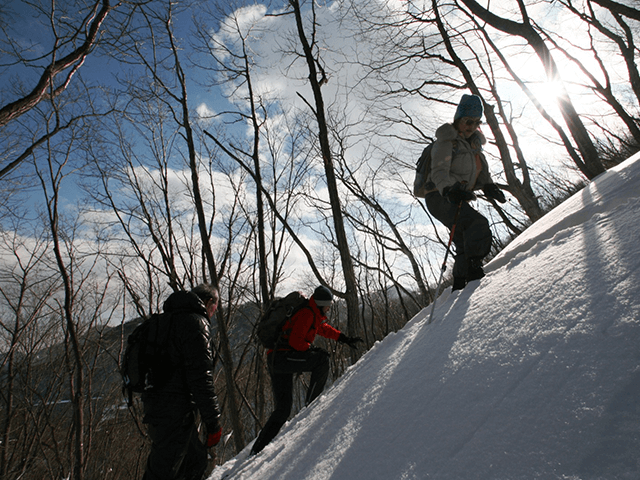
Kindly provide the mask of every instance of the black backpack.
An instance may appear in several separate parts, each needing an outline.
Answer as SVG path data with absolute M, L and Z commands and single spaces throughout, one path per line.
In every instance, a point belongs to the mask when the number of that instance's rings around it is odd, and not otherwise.
M 275 299 L 264 314 L 260 317 L 256 325 L 256 335 L 261 344 L 267 349 L 271 349 L 275 348 L 280 336 L 282 333 L 282 329 L 286 322 L 298 311 L 308 305 L 308 299 L 298 291 L 290 293 L 283 298 Z
M 423 151 L 416 164 L 415 179 L 414 177 L 413 192 L 414 196 L 421 198 L 425 197 L 427 193 L 427 180 L 430 174 L 431 158 L 431 153 L 434 143 L 430 143 Z
M 173 373 L 173 367 L 170 352 L 171 313 L 154 313 L 138 325 L 129 336 L 122 360 L 121 373 L 123 380 L 123 392 L 131 406 L 134 393 L 148 392 L 165 386 Z

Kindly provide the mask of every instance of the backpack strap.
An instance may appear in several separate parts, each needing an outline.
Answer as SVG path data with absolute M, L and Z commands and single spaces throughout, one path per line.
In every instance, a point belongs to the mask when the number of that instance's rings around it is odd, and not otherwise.
M 290 335 L 291 331 L 293 327 L 293 319 L 295 315 L 305 308 L 309 308 L 314 316 L 315 320 L 315 313 L 310 306 L 307 298 L 304 305 L 295 310 L 292 310 L 292 312 L 283 326 L 279 334 L 275 344 L 274 352 L 278 350 L 284 350 L 283 346 L 286 346 L 280 342 L 284 340 L 283 335 L 286 334 Z M 289 328 L 285 329 L 285 327 L 290 321 L 291 324 Z M 288 344 L 288 338 L 286 347 L 290 347 Z M 290 348 L 285 349 L 289 350 Z

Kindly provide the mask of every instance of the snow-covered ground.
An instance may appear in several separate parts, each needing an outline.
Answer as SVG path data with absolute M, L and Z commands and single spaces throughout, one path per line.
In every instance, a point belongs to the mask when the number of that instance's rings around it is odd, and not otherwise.
M 486 267 L 487 276 L 456 293 L 445 292 L 438 301 L 432 325 L 427 324 L 429 308 L 422 311 L 403 329 L 380 342 L 308 408 L 293 418 L 261 454 L 247 459 L 249 446 L 234 459 L 215 469 L 210 478 L 301 480 L 456 479 L 514 480 L 519 479 L 640 479 L 640 154 L 604 174 L 528 229 Z

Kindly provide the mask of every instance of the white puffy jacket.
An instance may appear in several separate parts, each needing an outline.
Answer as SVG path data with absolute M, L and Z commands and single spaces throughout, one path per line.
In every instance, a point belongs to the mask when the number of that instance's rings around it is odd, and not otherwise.
M 445 124 L 437 129 L 435 142 L 431 154 L 431 167 L 428 181 L 432 182 L 442 195 L 444 188 L 449 187 L 458 182 L 463 184 L 465 190 L 471 191 L 481 189 L 485 184 L 492 183 L 486 158 L 482 152 L 482 147 L 486 142 L 485 136 L 478 130 L 468 139 L 464 139 L 451 124 Z

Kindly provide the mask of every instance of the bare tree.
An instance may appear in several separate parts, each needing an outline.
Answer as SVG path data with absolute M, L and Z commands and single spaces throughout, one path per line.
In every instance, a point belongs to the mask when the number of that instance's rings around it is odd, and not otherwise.
M 28 239 L 15 232 L 3 232 L 1 250 L 13 254 L 15 262 L 5 266 L 0 274 L 0 298 L 6 307 L 2 310 L 7 313 L 0 322 L 3 355 L 0 368 L 4 373 L 0 395 L 3 404 L 1 434 L 0 477 L 7 478 L 20 470 L 19 463 L 25 452 L 17 452 L 11 448 L 17 443 L 18 433 L 22 429 L 20 414 L 24 410 L 18 378 L 23 360 L 25 340 L 37 320 L 41 317 L 57 286 L 56 278 L 46 274 L 43 265 L 49 252 L 47 242 L 42 238 L 34 237 L 32 246 Z
M 198 26 L 199 48 L 207 55 L 204 61 L 210 61 L 212 65 L 203 66 L 204 69 L 213 72 L 210 81 L 213 85 L 234 84 L 234 92 L 244 91 L 242 98 L 248 102 L 247 111 L 225 112 L 218 115 L 235 117 L 233 122 L 248 121 L 252 130 L 252 140 L 247 150 L 239 153 L 251 163 L 252 177 L 255 183 L 256 214 L 257 222 L 257 254 L 261 303 L 267 305 L 273 298 L 275 285 L 269 285 L 269 279 L 267 253 L 267 235 L 265 223 L 265 209 L 262 188 L 263 177 L 260 156 L 262 129 L 268 119 L 268 110 L 261 97 L 254 92 L 252 72 L 253 64 L 247 39 L 254 35 L 254 25 L 244 26 L 240 21 L 236 13 L 232 13 L 224 23 L 225 33 L 237 39 L 237 47 L 225 43 L 210 35 L 208 28 L 202 24 Z M 211 16 L 216 20 L 220 14 L 224 15 L 224 10 Z M 244 142 L 239 142 L 234 149 L 239 149 Z
M 359 323 L 358 292 L 355 273 L 343 216 L 339 190 L 335 174 L 330 137 L 322 91 L 322 85 L 328 81 L 322 64 L 316 39 L 316 30 L 318 26 L 315 16 L 315 1 L 310 1 L 311 15 L 311 33 L 307 34 L 303 21 L 301 5 L 298 0 L 289 0 L 295 20 L 298 35 L 302 51 L 301 55 L 304 59 L 309 71 L 309 83 L 312 89 L 314 102 L 313 106 L 307 102 L 316 119 L 318 131 L 318 138 L 328 190 L 333 221 L 345 283 L 345 293 L 338 293 L 345 298 L 347 304 L 348 328 L 349 335 L 355 335 L 356 327 Z M 358 358 L 354 350 L 352 356 L 354 361 Z
M 424 277 L 420 263 L 416 257 L 414 250 L 407 242 L 404 235 L 399 226 L 406 218 L 392 216 L 387 210 L 383 201 L 379 200 L 375 185 L 380 173 L 373 171 L 368 180 L 366 187 L 361 184 L 355 173 L 347 163 L 342 160 L 341 165 L 344 169 L 339 176 L 343 183 L 354 197 L 362 206 L 361 214 L 354 208 L 347 211 L 347 215 L 354 228 L 362 233 L 372 237 L 379 254 L 375 260 L 377 265 L 385 256 L 384 251 L 399 251 L 405 256 L 409 263 L 419 292 L 418 299 L 395 278 L 394 269 L 381 267 L 379 265 L 367 267 L 367 263 L 360 259 L 362 255 L 354 255 L 356 261 L 367 270 L 377 271 L 379 276 L 387 279 L 393 287 L 400 290 L 402 297 L 411 298 L 415 305 L 425 305 L 433 300 Z M 366 255 L 366 249 L 360 253 Z M 379 218 L 379 222 L 373 221 Z
M 640 11 L 630 8 L 622 9 L 620 5 L 609 5 L 607 13 L 613 17 L 614 25 L 609 26 L 599 18 L 593 3 L 599 2 L 587 2 L 582 12 L 572 2 L 562 0 L 561 4 L 588 25 L 592 27 L 604 37 L 615 44 L 627 68 L 630 87 L 636 98 L 636 103 L 640 103 L 640 72 L 636 63 L 636 53 L 638 49 L 635 43 L 633 29 L 625 20 L 623 12 L 631 13 L 635 10 L 636 16 L 640 16 Z M 614 86 L 605 61 L 606 55 L 601 54 L 597 46 L 598 42 L 590 28 L 588 33 L 592 55 L 599 67 L 601 76 L 604 80 L 604 84 L 598 80 L 594 72 L 585 67 L 583 63 L 566 49 L 561 47 L 558 42 L 554 40 L 549 32 L 543 32 L 554 47 L 579 68 L 580 70 L 591 83 L 590 87 L 604 99 L 621 119 L 636 143 L 640 143 L 640 122 L 630 114 L 614 92 Z
M 640 20 L 640 10 L 625 4 L 611 0 L 592 0 L 593 2 L 606 8 L 612 12 L 616 13 L 616 12 L 622 15 L 635 20 Z
M 5 307 L 0 318 L 0 328 L 2 343 L 2 409 L 0 414 L 3 440 L 1 469 L 4 478 L 94 478 L 96 471 L 89 466 L 105 457 L 100 450 L 104 438 L 103 419 L 119 402 L 120 391 L 111 374 L 113 364 L 104 361 L 106 348 L 101 338 L 114 308 L 107 296 L 110 288 L 108 275 L 104 277 L 88 240 L 77 235 L 79 229 L 63 220 L 58 222 L 58 231 L 65 240 L 59 242 L 73 290 L 72 313 L 81 359 L 78 363 L 68 322 L 64 318 L 64 291 L 50 234 L 30 225 L 30 235 L 3 234 L 0 249 L 5 259 L 11 253 L 16 261 L 0 267 L 0 303 Z M 82 449 L 79 456 L 77 436 L 82 436 Z M 80 391 L 84 396 L 84 402 L 77 402 Z M 85 428 L 78 424 L 79 417 L 85 421 Z M 82 378 L 82 389 L 78 385 L 78 378 Z M 76 375 L 79 368 L 83 371 L 81 376 Z M 77 411 L 82 405 L 83 416 Z
M 581 156 L 577 164 L 581 171 L 587 178 L 591 179 L 603 172 L 604 168 L 597 151 L 561 80 L 559 70 L 551 52 L 531 21 L 524 1 L 518 0 L 522 22 L 517 22 L 506 18 L 500 17 L 473 0 L 460 0 L 472 13 L 493 27 L 505 33 L 525 39 L 535 52 L 542 63 L 549 78 L 558 81 L 561 89 L 558 99 L 558 106 L 566 124 L 580 152 Z
M 201 259 L 203 267 L 200 271 L 201 278 L 191 280 L 211 282 L 218 287 L 225 272 L 226 264 L 217 265 L 211 240 L 213 223 L 215 218 L 215 189 L 203 191 L 201 179 L 202 158 L 199 153 L 188 98 L 187 78 L 181 62 L 180 49 L 174 34 L 174 9 L 179 7 L 172 4 L 161 6 L 152 4 L 140 7 L 140 13 L 145 22 L 140 29 L 132 31 L 122 53 L 140 65 L 151 79 L 151 88 L 145 92 L 133 85 L 137 95 L 150 101 L 161 103 L 175 125 L 177 134 L 176 139 L 180 139 L 183 145 L 175 151 L 183 160 L 188 172 L 188 184 L 192 205 L 195 211 L 195 227 L 198 232 Z M 218 334 L 221 338 L 220 351 L 226 382 L 227 407 L 226 412 L 231 420 L 236 451 L 241 451 L 245 443 L 239 404 L 233 376 L 234 366 L 224 308 L 219 308 L 216 315 Z M 212 177 L 208 187 L 214 187 Z
M 75 310 L 76 306 L 74 301 L 75 293 L 74 262 L 73 242 L 64 242 L 65 238 L 69 239 L 69 232 L 62 232 L 60 224 L 60 194 L 62 182 L 65 177 L 63 169 L 68 158 L 63 157 L 61 162 L 56 166 L 54 158 L 49 157 L 48 170 L 37 172 L 46 198 L 48 221 L 52 239 L 52 247 L 63 287 L 64 293 L 60 312 L 64 323 L 68 342 L 67 346 L 70 350 L 67 359 L 67 367 L 70 373 L 69 384 L 69 391 L 73 407 L 73 428 L 72 432 L 73 446 L 73 460 L 71 477 L 77 480 L 83 480 L 86 461 L 87 448 L 86 441 L 89 434 L 86 421 L 86 385 L 85 368 L 78 321 Z
M 58 288 L 48 304 L 48 315 L 55 332 L 59 332 L 57 347 L 47 353 L 56 366 L 46 365 L 36 356 L 33 361 L 55 386 L 50 392 L 43 392 L 38 382 L 28 385 L 41 398 L 38 405 L 30 404 L 36 414 L 51 409 L 42 426 L 55 438 L 51 468 L 56 476 L 66 473 L 69 478 L 81 479 L 86 477 L 96 424 L 103 415 L 96 403 L 100 395 L 95 393 L 94 382 L 96 350 L 89 345 L 100 333 L 101 322 L 109 320 L 107 295 L 110 290 L 110 273 L 101 269 L 100 257 L 101 245 L 91 239 L 84 227 L 82 211 L 62 208 L 62 196 L 67 183 L 72 183 L 71 176 L 77 173 L 78 161 L 71 158 L 80 152 L 81 141 L 88 139 L 88 131 L 78 128 L 67 138 L 59 138 L 57 143 L 48 142 L 46 163 L 34 161 L 34 169 L 41 184 L 43 203 L 43 218 L 50 241 L 50 249 L 47 253 L 51 275 L 55 277 Z M 51 438 L 37 439 L 37 448 L 43 448 Z M 68 400 L 68 412 L 64 400 Z M 53 100 L 52 108 L 57 108 Z M 42 398 L 43 394 L 52 397 Z
M 51 11 L 46 13 L 53 19 L 51 24 L 54 40 L 51 50 L 41 57 L 48 60 L 48 64 L 44 69 L 37 83 L 28 94 L 0 108 L 0 126 L 3 126 L 26 112 L 43 100 L 51 100 L 62 93 L 69 85 L 73 77 L 82 65 L 96 43 L 102 24 L 112 8 L 109 0 L 97 0 L 78 25 L 72 28 L 67 32 L 60 34 L 58 29 L 63 23 L 56 20 L 57 9 L 55 1 L 52 2 Z M 26 65 L 34 64 L 41 59 L 27 59 L 15 46 L 13 50 L 17 58 L 15 62 Z M 5 33 L 5 38 L 11 42 L 10 36 Z M 66 15 L 64 7 L 60 13 Z M 63 77 L 58 81 L 58 77 Z
M 95 178 L 100 188 L 90 185 L 87 192 L 101 208 L 112 210 L 115 221 L 102 227 L 111 229 L 114 243 L 128 245 L 132 250 L 131 260 L 142 262 L 146 278 L 153 278 L 156 273 L 165 278 L 172 292 L 197 283 L 200 276 L 193 268 L 193 261 L 189 253 L 195 254 L 186 242 L 183 229 L 185 221 L 189 225 L 190 214 L 176 205 L 179 201 L 175 192 L 177 179 L 172 163 L 174 155 L 181 154 L 176 144 L 180 139 L 178 130 L 165 103 L 151 101 L 134 89 L 129 93 L 131 97 L 126 116 L 114 118 L 112 124 L 113 148 L 106 144 L 92 145 L 89 150 L 96 173 Z M 150 300 L 167 292 L 149 283 L 142 291 L 146 291 L 145 297 Z M 158 306 L 158 301 L 144 306 L 139 304 L 139 314 L 145 316 Z M 132 282 L 133 277 L 123 273 L 123 281 Z M 119 261 L 122 257 L 122 251 L 113 257 Z M 130 135 L 130 127 L 134 128 L 135 136 Z M 139 235 L 141 228 L 146 235 Z M 131 288 L 131 292 L 141 289 Z
M 31 4 L 34 14 L 41 17 L 51 38 L 51 44 L 44 53 L 31 56 L 29 49 L 19 42 L 8 29 L 7 24 L 0 23 L 1 40 L 4 44 L 2 64 L 6 67 L 16 68 L 14 75 L 18 75 L 21 69 L 35 69 L 39 76 L 34 85 L 11 95 L 16 99 L 0 107 L 0 127 L 5 127 L 19 118 L 45 100 L 51 101 L 65 92 L 89 55 L 94 51 L 106 18 L 114 8 L 109 0 L 95 0 L 86 8 L 73 4 L 59 4 L 54 0 L 47 9 L 35 3 Z M 66 121 L 60 120 L 56 126 L 45 134 L 33 139 L 29 144 L 24 146 L 24 150 L 0 169 L 0 178 L 6 176 L 30 155 L 33 151 L 55 135 L 69 127 L 69 123 L 78 122 L 77 118 Z M 78 18 L 75 24 L 70 18 Z

